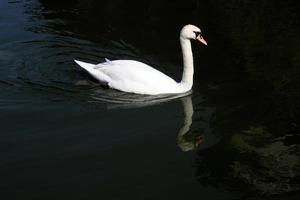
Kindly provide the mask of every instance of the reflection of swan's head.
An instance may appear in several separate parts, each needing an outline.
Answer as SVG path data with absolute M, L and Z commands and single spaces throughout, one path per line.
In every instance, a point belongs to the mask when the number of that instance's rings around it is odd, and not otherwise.
M 190 25 L 185 25 L 182 29 L 180 34 L 180 38 L 182 39 L 186 39 L 191 40 L 191 39 L 200 41 L 202 43 L 206 45 L 207 45 L 207 43 L 202 36 L 202 32 L 201 32 L 200 28 L 197 27 L 193 25 L 188 24 Z

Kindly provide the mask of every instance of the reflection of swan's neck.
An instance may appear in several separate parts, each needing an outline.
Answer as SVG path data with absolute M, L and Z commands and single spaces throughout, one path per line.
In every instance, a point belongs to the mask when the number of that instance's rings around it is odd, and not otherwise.
M 188 129 L 192 123 L 192 121 L 193 113 L 194 113 L 192 100 L 190 96 L 184 98 L 182 98 L 182 102 L 184 118 L 184 126 L 188 126 Z
M 191 89 L 193 84 L 193 77 L 194 71 L 193 60 L 193 56 L 192 51 L 191 44 L 190 40 L 180 37 L 180 40 L 183 57 L 183 73 L 182 77 L 181 84 L 185 84 L 187 88 Z
M 192 120 L 194 109 L 193 111 L 193 106 L 191 96 L 188 96 L 181 99 L 182 100 L 183 112 L 184 118 L 184 122 L 182 127 L 179 131 L 177 138 L 177 142 L 182 151 L 188 151 L 194 149 L 194 143 L 192 142 L 186 141 L 184 136 L 190 131 L 190 127 L 192 124 Z

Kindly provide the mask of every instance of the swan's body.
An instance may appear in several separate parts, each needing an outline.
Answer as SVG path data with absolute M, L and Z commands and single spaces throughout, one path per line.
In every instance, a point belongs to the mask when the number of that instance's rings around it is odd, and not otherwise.
M 152 94 L 150 95 L 169 93 L 181 93 L 189 90 L 191 88 L 186 88 L 175 81 L 171 78 L 159 71 L 143 63 L 137 61 L 131 60 L 119 60 L 111 61 L 107 60 L 106 62 L 95 65 L 90 64 L 78 61 L 75 62 L 87 71 L 95 78 L 107 85 L 111 88 L 127 92 L 142 94 Z
M 75 62 L 83 68 L 96 79 L 103 83 L 108 85 L 111 88 L 126 92 L 151 95 L 183 93 L 188 91 L 192 88 L 193 82 L 193 58 L 190 39 L 197 39 L 205 44 L 206 43 L 200 34 L 197 38 L 197 33 L 200 33 L 200 29 L 192 25 L 187 25 L 181 30 L 180 39 L 183 55 L 183 61 L 184 67 L 182 79 L 179 83 L 161 72 L 143 63 L 132 60 L 113 60 L 115 61 L 106 60 L 106 62 L 95 65 L 75 60 Z

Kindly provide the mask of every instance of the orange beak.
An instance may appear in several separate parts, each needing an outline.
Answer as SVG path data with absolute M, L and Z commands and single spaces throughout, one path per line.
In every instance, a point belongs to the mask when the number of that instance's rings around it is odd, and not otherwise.
M 201 35 L 198 35 L 196 39 L 205 45 L 207 45 L 207 43 Z

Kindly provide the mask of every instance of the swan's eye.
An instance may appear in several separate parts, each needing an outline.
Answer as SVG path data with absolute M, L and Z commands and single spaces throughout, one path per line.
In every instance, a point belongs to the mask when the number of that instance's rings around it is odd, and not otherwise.
M 201 32 L 199 31 L 194 31 L 194 32 L 197 38 L 200 34 L 201 37 Z

